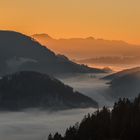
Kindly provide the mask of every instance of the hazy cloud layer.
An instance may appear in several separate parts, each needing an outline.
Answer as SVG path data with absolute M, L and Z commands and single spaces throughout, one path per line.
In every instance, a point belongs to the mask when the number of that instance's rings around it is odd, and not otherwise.
M 82 119 L 85 114 L 92 112 L 94 112 L 94 109 L 74 109 L 76 110 L 71 110 L 56 112 L 45 112 L 36 110 L 32 111 L 30 110 L 23 112 L 4 112 L 0 113 L 0 139 L 3 140 L 45 140 L 49 133 L 53 133 L 57 131 L 61 133 L 63 133 L 65 129 L 71 125 L 75 124 L 78 121 Z

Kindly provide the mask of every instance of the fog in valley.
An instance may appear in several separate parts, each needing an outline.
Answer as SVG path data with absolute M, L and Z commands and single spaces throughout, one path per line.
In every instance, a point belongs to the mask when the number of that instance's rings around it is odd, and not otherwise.
M 112 106 L 114 101 L 112 101 L 112 100 L 109 96 L 107 92 L 108 92 L 108 87 L 109 85 L 107 83 L 108 81 L 100 79 L 107 75 L 108 74 L 81 74 L 77 75 L 79 74 L 72 75 L 74 74 L 71 75 L 61 76 L 57 78 L 66 84 L 71 86 L 72 87 L 76 90 L 79 91 L 84 94 L 90 97 L 98 102 L 100 108 L 101 107 L 105 105 L 109 107 Z
M 0 140 L 140 140 L 140 26 L 140 0 L 62 0 L 0 0 L 0 93 Z
M 90 108 L 86 109 L 76 109 L 63 111 L 51 112 L 35 110 L 29 110 L 18 112 L 1 112 L 0 115 L 0 138 L 4 140 L 43 140 L 47 139 L 48 134 L 57 132 L 64 133 L 64 130 L 68 127 L 75 124 L 77 122 L 81 120 L 84 116 L 85 115 L 89 113 L 93 113 L 96 109 Z M 58 76 L 57 78 L 65 83 L 73 87 L 73 88 L 90 97 L 97 101 L 99 103 L 99 107 L 102 107 L 103 105 L 110 106 L 114 103 L 113 102 L 107 95 L 108 85 L 107 85 L 105 80 L 100 80 L 101 77 L 106 76 L 103 74 L 95 74 L 97 75 L 89 74 L 77 74 L 75 75 L 70 75 Z
M 1 112 L 0 115 L 0 139 L 3 140 L 47 140 L 49 133 L 54 133 L 58 131 L 59 132 L 63 134 L 67 127 L 68 127 L 71 125 L 73 125 L 84 117 L 85 114 L 89 113 L 94 112 L 95 109 L 90 108 L 88 109 L 77 109 L 64 111 L 52 112 L 48 112 L 36 110 L 32 111 L 31 110 L 19 112 Z

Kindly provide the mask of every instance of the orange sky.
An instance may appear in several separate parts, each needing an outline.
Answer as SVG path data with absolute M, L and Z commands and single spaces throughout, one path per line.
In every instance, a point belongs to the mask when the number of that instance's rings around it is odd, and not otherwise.
M 16 30 L 17 31 L 22 32 L 29 35 L 36 33 L 47 33 L 52 36 L 56 38 L 84 37 L 93 36 L 97 38 L 113 39 L 118 40 L 124 40 L 131 43 L 140 44 L 140 0 L 0 0 L 0 29 Z

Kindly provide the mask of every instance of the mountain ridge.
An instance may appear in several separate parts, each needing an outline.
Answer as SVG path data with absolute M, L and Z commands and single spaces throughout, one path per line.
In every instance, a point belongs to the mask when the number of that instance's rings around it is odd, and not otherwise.
M 109 83 L 109 90 L 108 92 L 111 97 L 116 98 L 130 98 L 132 99 L 139 94 L 140 90 L 140 67 L 136 67 L 138 68 L 135 68 L 124 70 L 108 76 L 103 79 L 108 80 L 109 80 L 108 85 Z
M 12 31 L 0 31 L 0 64 L 1 62 L 0 69 L 0 75 L 2 75 L 19 71 L 25 70 L 29 70 L 36 71 L 44 73 L 53 74 L 74 73 L 85 73 L 92 72 L 103 73 L 104 71 L 100 69 L 92 68 L 82 65 L 75 63 L 68 59 L 67 60 L 62 57 L 57 56 L 54 52 L 42 45 L 34 39 L 24 34 Z
M 58 80 L 45 74 L 37 73 L 39 72 L 29 71 L 21 71 L 16 73 L 4 76 L 0 79 L 0 110 L 19 110 L 31 108 L 37 108 L 51 110 L 59 110 L 77 108 L 98 107 L 98 103 L 90 98 L 76 91 L 72 88 L 71 87 L 64 84 Z

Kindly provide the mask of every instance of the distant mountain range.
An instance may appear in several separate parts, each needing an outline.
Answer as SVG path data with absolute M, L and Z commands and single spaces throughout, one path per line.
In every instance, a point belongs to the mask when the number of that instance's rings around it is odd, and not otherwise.
M 117 98 L 124 97 L 133 98 L 139 94 L 140 92 L 140 67 L 135 68 L 131 69 L 130 69 L 119 72 L 108 76 L 103 79 L 105 79 L 110 80 L 109 85 L 110 83 L 110 87 L 109 94 L 113 97 Z
M 112 64 L 117 65 L 139 65 L 140 63 L 139 64 L 140 60 L 140 56 L 123 56 L 125 57 L 119 56 L 103 56 L 99 57 L 95 57 L 93 58 L 83 59 L 77 60 L 78 63 L 89 64 L 89 65 L 92 64 L 97 64 L 110 65 L 114 65 Z
M 24 70 L 29 70 L 36 71 L 44 73 L 53 74 L 73 73 L 79 73 L 98 72 L 96 73 L 104 72 L 104 70 L 90 68 L 84 65 L 80 65 L 73 62 L 66 57 L 62 55 L 57 55 L 53 52 L 47 48 L 41 45 L 36 41 L 32 38 L 30 37 L 17 32 L 9 31 L 0 31 L 0 75 L 8 74 L 11 73 Z
M 54 110 L 67 109 L 76 108 L 97 107 L 99 107 L 98 106 L 97 102 L 86 96 L 81 94 L 81 93 L 75 91 L 70 87 L 64 84 L 58 80 L 45 74 L 37 73 L 39 72 L 26 71 L 22 71 L 14 74 L 3 76 L 0 80 L 0 110 L 18 110 L 30 108 L 36 108 Z
M 139 61 L 140 59 L 140 45 L 135 45 L 127 43 L 123 41 L 112 40 L 96 39 L 92 37 L 84 38 L 80 38 L 62 39 L 55 39 L 51 37 L 47 34 L 37 34 L 33 35 L 33 37 L 44 45 L 46 46 L 47 44 L 48 48 L 49 48 L 57 53 L 59 53 L 64 54 L 73 59 L 78 60 L 90 58 L 93 59 L 93 58 L 104 57 L 110 56 L 111 57 L 117 56 L 118 57 L 132 58 L 132 62 L 133 60 L 133 56 L 134 58 L 138 58 Z M 117 59 L 114 63 L 116 63 Z

